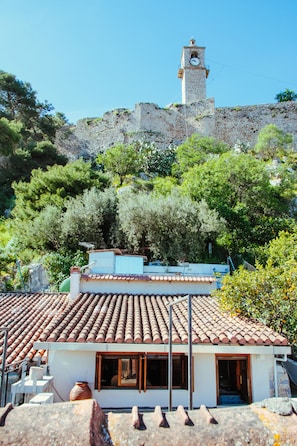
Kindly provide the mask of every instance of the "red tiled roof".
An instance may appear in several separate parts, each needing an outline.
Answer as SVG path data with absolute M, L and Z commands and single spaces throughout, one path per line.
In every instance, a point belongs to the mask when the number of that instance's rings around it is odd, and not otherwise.
M 6 363 L 10 364 L 27 358 L 32 359 L 46 352 L 33 349 L 34 341 L 93 343 L 150 343 L 157 344 L 168 343 L 168 303 L 181 296 L 112 294 L 110 293 L 102 294 L 81 293 L 74 301 L 69 301 L 67 294 L 63 293 L 54 294 L 50 293 L 1 293 L 0 298 L 0 326 L 9 328 L 8 335 L 8 343 Z M 237 317 L 232 317 L 222 313 L 219 309 L 216 300 L 210 296 L 194 295 L 192 299 L 193 306 L 192 311 L 193 344 L 274 345 L 288 345 L 288 340 L 260 323 Z M 186 301 L 173 306 L 173 343 L 187 343 L 187 306 Z M 4 336 L 0 334 L 0 364 L 2 357 Z
M 34 342 L 37 340 L 49 324 L 58 318 L 63 313 L 67 306 L 68 300 L 68 295 L 61 293 L 57 294 L 47 293 L 0 293 L 0 326 L 8 328 L 8 338 L 6 363 L 9 364 L 15 362 L 21 361 L 26 358 L 32 359 L 37 352 L 33 347 Z M 4 336 L 0 334 L 0 364 L 2 360 L 3 346 Z
M 159 274 L 154 275 L 124 274 L 82 274 L 82 278 L 87 279 L 102 281 L 106 280 L 125 281 L 151 281 L 174 282 L 207 282 L 212 283 L 217 280 L 214 276 L 192 275 L 166 274 L 163 275 Z
M 47 328 L 38 339 L 43 342 L 113 343 L 152 343 L 157 344 L 168 343 L 168 303 L 181 296 L 115 294 L 109 293 L 96 294 L 90 293 L 81 293 L 67 308 L 58 320 L 53 320 Z M 286 338 L 270 329 L 260 323 L 242 318 L 229 316 L 221 312 L 215 299 L 207 295 L 194 295 L 192 299 L 192 340 L 194 344 L 273 345 L 288 345 Z M 188 338 L 187 331 L 187 302 L 183 302 L 173 306 L 173 343 L 187 343 Z

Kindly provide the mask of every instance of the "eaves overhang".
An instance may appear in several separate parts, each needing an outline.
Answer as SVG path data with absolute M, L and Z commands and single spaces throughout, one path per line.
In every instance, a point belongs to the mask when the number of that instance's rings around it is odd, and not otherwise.
M 169 344 L 149 344 L 133 343 L 129 344 L 113 343 L 91 343 L 47 342 L 42 342 L 36 341 L 34 344 L 34 348 L 38 350 L 59 351 L 86 352 L 125 352 L 130 352 L 163 353 L 168 353 L 169 349 Z M 215 345 L 207 344 L 192 344 L 192 350 L 193 354 L 245 354 L 268 355 L 280 355 L 291 354 L 291 347 L 287 345 L 282 346 L 268 345 L 234 345 L 230 344 L 226 345 L 221 344 Z M 180 353 L 188 353 L 188 344 L 172 344 L 173 352 Z

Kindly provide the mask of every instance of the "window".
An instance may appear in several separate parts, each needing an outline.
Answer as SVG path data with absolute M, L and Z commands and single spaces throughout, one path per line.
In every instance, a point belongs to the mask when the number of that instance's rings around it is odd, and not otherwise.
M 138 355 L 121 356 L 99 355 L 97 353 L 96 359 L 97 365 L 96 369 L 97 373 L 96 381 L 99 387 L 137 387 L 139 378 L 139 359 Z
M 104 354 L 96 353 L 96 370 L 95 387 L 99 390 L 106 388 L 134 388 L 140 391 L 149 388 L 168 388 L 168 355 L 122 354 Z M 184 355 L 173 355 L 172 368 L 173 366 L 173 387 L 187 389 L 187 357 Z
M 148 355 L 146 362 L 146 387 L 163 387 L 168 388 L 168 357 L 163 355 Z M 173 387 L 180 388 L 187 388 L 187 358 L 183 355 L 174 355 L 172 362 L 172 373 L 173 377 L 172 381 Z

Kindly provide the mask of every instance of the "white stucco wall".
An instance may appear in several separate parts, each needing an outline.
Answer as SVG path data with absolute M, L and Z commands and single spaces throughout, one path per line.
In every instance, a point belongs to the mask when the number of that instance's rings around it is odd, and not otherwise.
M 95 370 L 95 364 L 96 352 L 53 351 L 49 352 L 49 364 L 50 374 L 54 376 L 53 389 L 55 395 L 54 402 L 69 401 L 69 394 L 76 381 L 87 381 L 92 391 L 93 398 L 100 404 L 102 408 L 123 407 L 131 407 L 134 405 L 145 407 L 153 407 L 157 405 L 168 406 L 168 390 L 149 390 L 139 393 L 138 390 L 120 389 L 101 390 L 100 392 L 94 390 Z M 187 390 L 173 390 L 173 406 L 183 405 L 187 406 L 188 394 Z
M 85 352 L 81 351 L 77 352 L 67 351 L 49 351 L 48 359 L 49 371 L 51 376 L 54 376 L 53 386 L 55 395 L 54 402 L 69 401 L 69 394 L 76 381 L 87 381 L 92 390 L 94 386 L 95 370 L 95 360 L 96 354 L 93 352 Z
M 272 355 L 251 355 L 251 371 L 252 393 L 252 397 L 254 402 L 264 400 L 262 399 L 268 398 L 274 395 L 273 383 L 270 381 L 274 379 L 274 359 Z
M 133 294 L 162 294 L 166 295 L 171 294 L 210 294 L 211 290 L 217 289 L 217 282 L 208 283 L 210 282 L 171 282 L 163 281 L 165 282 L 154 281 L 148 282 L 131 280 L 131 281 L 120 280 L 106 281 L 87 278 L 82 277 L 80 284 L 80 292 L 87 293 L 109 293 L 126 294 L 124 293 Z
M 136 390 L 122 389 L 105 389 L 100 391 L 94 390 L 95 370 L 95 362 L 96 352 L 68 351 L 49 351 L 49 364 L 50 374 L 54 376 L 54 381 L 53 385 L 55 394 L 55 402 L 63 401 L 68 401 L 70 391 L 76 381 L 87 381 L 92 391 L 94 397 L 103 408 L 122 407 L 131 407 L 134 405 L 141 407 L 152 407 L 159 405 L 164 407 L 168 406 L 168 391 L 164 389 L 156 390 L 148 390 L 140 393 Z M 215 354 L 211 353 L 194 354 L 194 384 L 193 403 L 194 407 L 199 407 L 202 403 L 208 407 L 215 407 L 217 402 L 216 387 L 216 365 Z M 253 401 L 260 401 L 271 396 L 271 379 L 273 376 L 273 355 L 259 355 L 251 354 L 251 380 Z M 172 396 L 173 407 L 180 405 L 188 407 L 188 390 L 173 389 Z
M 193 402 L 195 407 L 200 407 L 201 403 L 209 407 L 215 407 L 217 402 L 216 393 L 216 369 L 215 354 L 200 354 L 194 356 L 194 371 L 195 375 L 194 380 L 194 395 Z

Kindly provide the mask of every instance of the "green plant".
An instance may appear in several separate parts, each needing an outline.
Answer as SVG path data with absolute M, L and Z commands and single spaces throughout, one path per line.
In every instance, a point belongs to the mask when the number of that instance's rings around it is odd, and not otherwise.
M 279 93 L 275 96 L 275 100 L 277 100 L 277 102 L 296 101 L 297 99 L 297 93 L 294 91 L 290 89 L 286 89 L 285 91 Z

